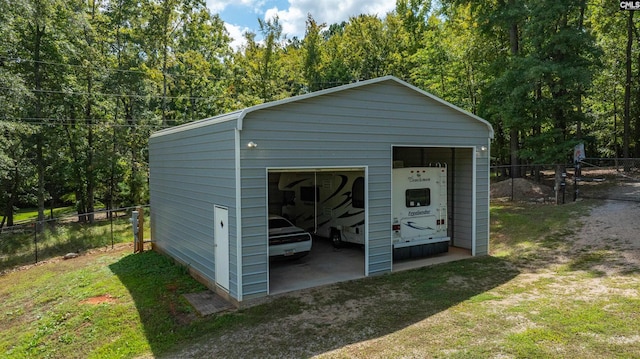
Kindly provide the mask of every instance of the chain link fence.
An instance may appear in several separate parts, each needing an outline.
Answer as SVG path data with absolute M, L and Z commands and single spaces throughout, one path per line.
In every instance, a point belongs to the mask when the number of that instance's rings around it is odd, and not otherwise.
M 587 158 L 578 163 L 526 165 L 515 166 L 507 165 L 499 165 L 491 166 L 491 199 L 502 198 L 507 198 L 512 201 L 516 200 L 563 203 L 581 198 L 595 198 L 606 199 L 610 197 L 609 191 L 613 186 L 617 186 L 622 182 L 640 182 L 640 158 Z M 515 174 L 514 179 L 510 178 L 513 172 Z
M 113 248 L 118 243 L 133 243 L 133 228 L 130 220 L 132 211 L 142 208 L 147 215 L 150 206 L 146 206 L 127 207 L 82 214 L 71 214 L 39 221 L 33 220 L 22 222 L 10 227 L 0 228 L 0 273 L 8 269 L 23 265 L 32 264 L 70 253 L 80 254 L 88 250 L 99 248 Z M 86 220 L 93 216 L 93 221 Z M 148 227 L 148 221 L 144 224 Z

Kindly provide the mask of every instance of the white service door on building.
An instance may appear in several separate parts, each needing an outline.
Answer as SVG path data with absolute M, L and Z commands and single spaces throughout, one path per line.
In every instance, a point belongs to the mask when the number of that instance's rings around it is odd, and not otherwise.
M 227 291 L 229 290 L 229 237 L 228 214 L 228 209 L 223 207 L 215 206 L 214 209 L 214 245 L 215 267 L 215 277 L 217 285 Z

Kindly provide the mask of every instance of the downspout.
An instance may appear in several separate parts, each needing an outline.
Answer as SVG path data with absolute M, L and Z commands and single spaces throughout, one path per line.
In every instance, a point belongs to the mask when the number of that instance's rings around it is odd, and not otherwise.
M 451 198 L 452 206 L 450 214 L 451 217 L 449 221 L 450 226 L 449 227 L 451 231 L 450 236 L 452 240 L 451 246 L 455 246 L 456 239 L 454 233 L 455 235 L 455 224 L 456 226 L 455 217 L 455 207 L 456 203 L 455 194 L 456 184 L 455 180 L 456 162 L 456 149 L 451 147 L 451 152 L 452 162 L 451 171 L 447 172 L 454 172 L 451 175 Z
M 236 128 L 234 132 L 234 137 L 235 147 L 234 151 L 235 163 L 235 190 L 236 224 L 236 244 L 237 248 L 236 252 L 237 274 L 237 287 L 238 302 L 242 302 L 243 298 L 243 283 L 242 260 L 243 256 L 242 247 L 242 227 L 241 204 L 241 172 L 240 149 L 240 128 Z M 241 124 L 241 119 L 238 119 L 239 123 Z
M 488 139 L 487 144 L 487 152 L 486 152 L 488 156 L 487 161 L 487 174 L 488 174 L 486 191 L 487 195 L 487 201 L 486 199 L 487 207 L 486 209 L 487 213 L 487 227 L 486 225 L 487 231 L 487 256 L 490 252 L 490 230 L 491 226 L 490 213 L 490 202 L 491 196 L 490 191 L 491 181 L 490 177 L 491 171 L 490 173 L 491 167 L 491 139 Z
M 472 198 L 471 209 L 472 207 L 471 216 L 471 227 L 472 231 L 471 235 L 472 249 L 472 256 L 476 257 L 477 251 L 477 212 L 477 156 L 478 150 L 476 146 L 474 146 L 471 151 L 472 163 Z

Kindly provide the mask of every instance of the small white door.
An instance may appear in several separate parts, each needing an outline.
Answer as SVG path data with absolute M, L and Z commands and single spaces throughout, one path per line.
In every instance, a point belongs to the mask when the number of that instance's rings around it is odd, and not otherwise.
M 228 209 L 223 207 L 215 206 L 214 209 L 214 245 L 215 267 L 215 277 L 217 285 L 227 291 L 229 290 L 229 237 L 228 214 Z

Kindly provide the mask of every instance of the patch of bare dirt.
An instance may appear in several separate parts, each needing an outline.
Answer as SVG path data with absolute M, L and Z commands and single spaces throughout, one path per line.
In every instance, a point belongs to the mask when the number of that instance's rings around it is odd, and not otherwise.
M 116 298 L 112 297 L 109 293 L 104 295 L 97 296 L 89 298 L 88 298 L 79 302 L 81 304 L 87 304 L 96 305 L 105 303 L 107 304 L 111 304 L 116 302 Z
M 492 199 L 508 198 L 520 201 L 546 201 L 551 200 L 554 196 L 553 188 L 524 178 L 515 178 L 502 181 L 495 183 L 490 186 L 490 195 Z

